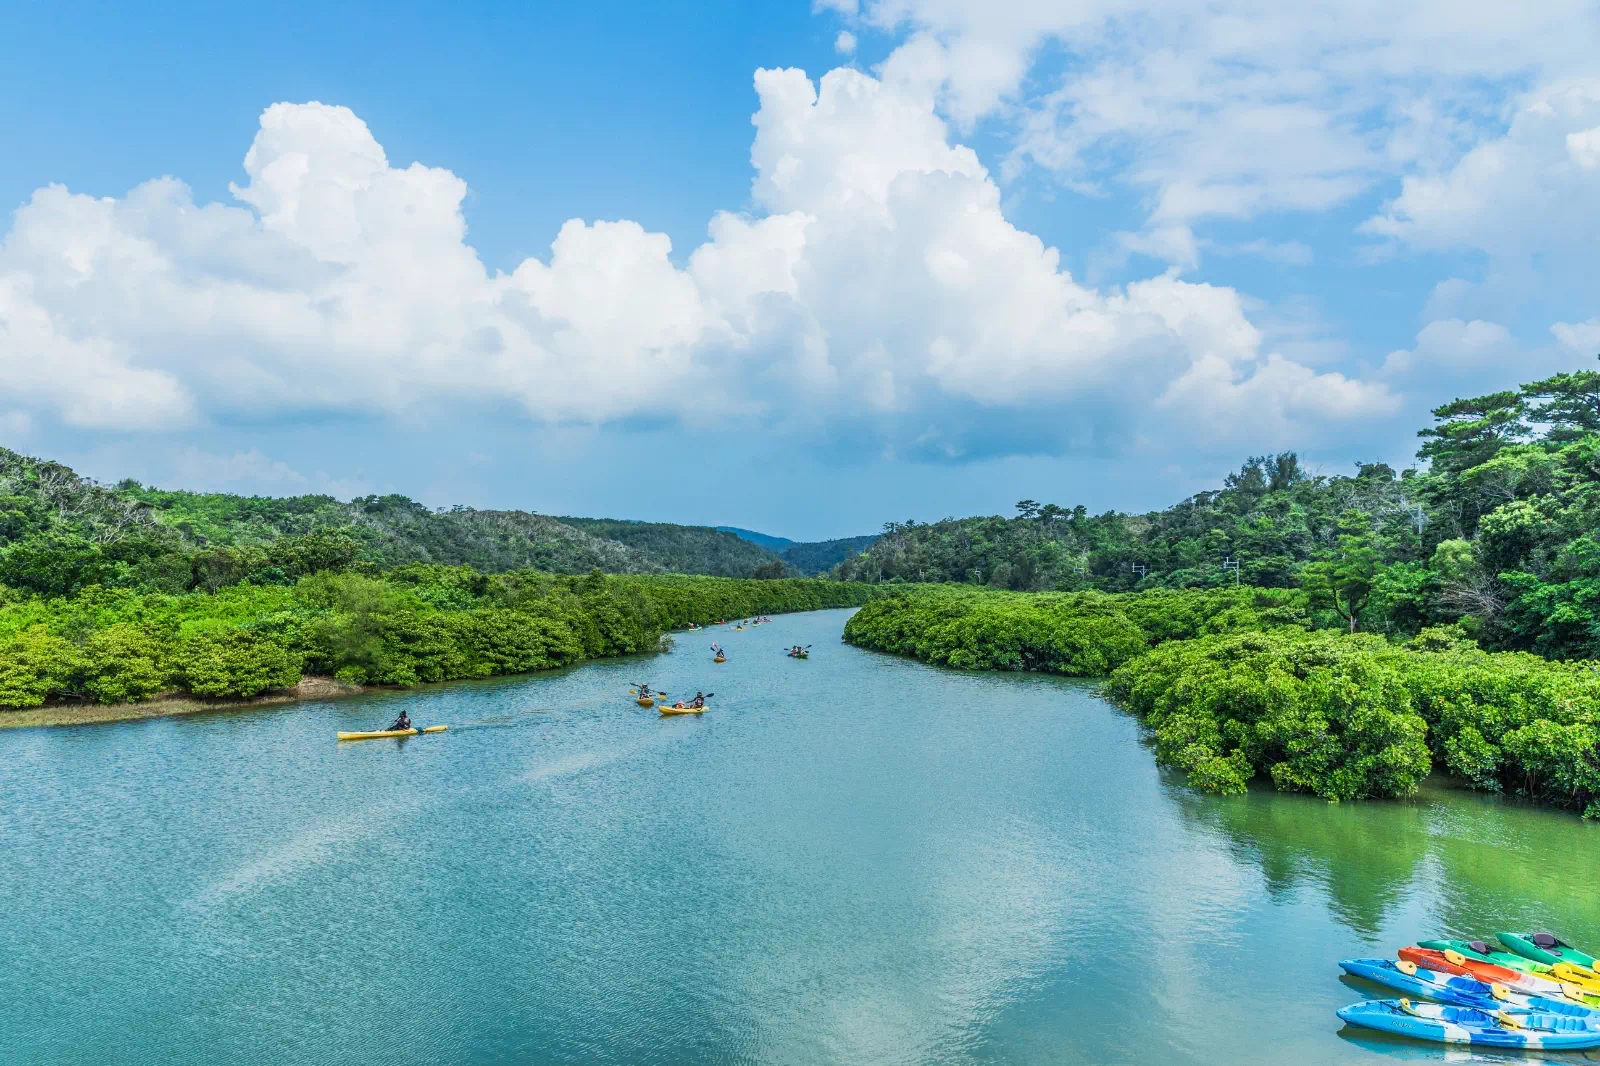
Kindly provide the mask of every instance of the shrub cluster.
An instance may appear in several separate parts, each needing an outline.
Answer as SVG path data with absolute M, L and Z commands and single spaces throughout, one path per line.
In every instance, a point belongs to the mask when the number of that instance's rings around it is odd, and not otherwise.
M 1240 793 L 1253 778 L 1268 778 L 1279 790 L 1308 792 L 1331 799 L 1404 796 L 1432 769 L 1443 769 L 1476 789 L 1509 792 L 1600 818 L 1600 674 L 1592 663 L 1550 661 L 1526 652 L 1484 652 L 1457 626 L 1432 627 L 1402 645 L 1380 635 L 1309 629 L 1306 594 L 1297 590 L 1164 590 L 1138 594 L 1020 594 L 952 586 L 908 587 L 861 609 L 845 627 L 846 640 L 867 647 L 963 669 L 1034 670 L 1074 676 L 1110 676 L 1108 696 L 1141 716 L 1151 729 L 1158 761 L 1186 772 L 1193 786 L 1213 793 Z
M 727 617 L 857 605 L 876 594 L 864 586 L 817 580 L 752 580 L 680 576 L 557 576 L 531 570 L 487 576 L 467 566 L 413 565 L 375 576 L 319 570 L 290 585 L 232 584 L 212 593 L 166 594 L 93 586 L 70 598 L 15 597 L 0 605 L 0 708 L 30 707 L 65 698 L 101 703 L 137 702 L 164 692 L 185 692 L 204 697 L 247 697 L 296 684 L 304 672 L 329 674 L 354 683 L 400 685 L 531 672 L 598 657 L 652 651 L 664 631 Z

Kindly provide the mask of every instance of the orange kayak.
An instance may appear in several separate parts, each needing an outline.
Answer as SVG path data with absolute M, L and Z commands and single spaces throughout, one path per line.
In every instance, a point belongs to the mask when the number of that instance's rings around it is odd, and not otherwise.
M 1560 983 L 1546 978 L 1496 965 L 1467 958 L 1456 951 L 1441 951 L 1416 947 L 1404 947 L 1398 952 L 1399 958 L 1434 971 L 1471 977 L 1487 984 L 1500 984 L 1520 993 L 1555 999 L 1562 999 L 1565 991 Z

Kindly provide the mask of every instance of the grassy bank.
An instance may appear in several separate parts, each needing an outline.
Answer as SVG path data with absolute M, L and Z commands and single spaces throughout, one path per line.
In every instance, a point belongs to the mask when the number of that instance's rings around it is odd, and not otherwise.
M 846 624 L 845 639 L 860 645 L 965 669 L 1033 670 L 1076 676 L 1109 676 L 1108 694 L 1152 727 L 1158 761 L 1186 771 L 1193 786 L 1215 793 L 1242 793 L 1251 779 L 1267 778 L 1280 790 L 1309 792 L 1331 799 L 1404 796 L 1437 767 L 1482 790 L 1518 794 L 1540 803 L 1600 816 L 1600 676 L 1589 662 L 1553 662 L 1525 652 L 1484 652 L 1455 627 L 1430 628 L 1403 644 L 1376 635 L 1310 630 L 1303 594 L 1284 590 L 1163 591 L 1145 594 L 1019 594 L 958 588 L 921 588 L 867 605 Z
M 859 605 L 879 594 L 866 586 L 819 580 L 755 580 L 678 576 L 559 576 L 528 570 L 487 576 L 470 568 L 419 564 L 376 574 L 323 571 L 288 584 L 226 586 L 213 593 L 170 594 L 93 586 L 70 598 L 13 597 L 0 608 L 0 721 L 16 725 L 18 714 L 84 720 L 88 707 L 142 706 L 175 696 L 194 700 L 199 710 L 227 700 L 258 700 L 296 689 L 307 675 L 327 676 L 344 685 L 402 685 L 528 673 L 598 658 L 654 650 L 665 631 L 724 618 Z

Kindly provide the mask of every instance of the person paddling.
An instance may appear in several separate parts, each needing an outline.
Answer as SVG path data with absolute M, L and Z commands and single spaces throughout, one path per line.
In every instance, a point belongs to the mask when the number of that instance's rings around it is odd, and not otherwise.
M 697 691 L 696 695 L 691 702 L 690 706 L 696 709 L 705 707 L 705 697 L 702 691 Z
M 414 728 L 407 712 L 403 708 L 394 722 L 389 726 L 388 731 L 408 731 Z

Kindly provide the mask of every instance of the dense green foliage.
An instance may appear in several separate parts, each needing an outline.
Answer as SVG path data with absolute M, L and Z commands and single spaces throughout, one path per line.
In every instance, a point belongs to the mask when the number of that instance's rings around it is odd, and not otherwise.
M 323 494 L 276 498 L 161 490 L 125 480 L 112 489 L 80 477 L 64 466 L 0 449 L 0 585 L 46 595 L 67 595 L 92 585 L 170 592 L 209 591 L 244 580 L 257 584 L 289 583 L 310 572 L 359 568 L 370 572 L 417 563 L 468 565 L 489 574 L 527 568 L 565 574 L 674 572 L 764 578 L 824 573 L 872 538 L 804 544 L 742 531 L 744 537 L 706 527 L 596 519 L 559 519 L 527 512 L 455 508 L 432 510 L 401 495 L 371 495 L 344 502 Z M 794 563 L 753 541 L 762 540 L 796 552 Z
M 356 542 L 360 558 L 381 567 L 419 563 L 468 565 L 490 573 L 525 567 L 564 573 L 582 573 L 597 567 L 609 572 L 640 573 L 669 569 L 624 546 L 581 531 L 557 519 L 525 512 L 484 510 L 461 507 L 435 511 L 400 495 L 368 496 L 343 503 L 324 495 L 275 498 L 155 490 L 125 481 L 119 489 L 127 498 L 147 504 L 155 518 L 200 546 L 232 548 L 266 544 L 283 537 L 335 530 Z
M 1404 644 L 1379 635 L 1313 629 L 1312 594 L 1292 589 L 1163 590 L 1111 595 L 1096 592 L 1027 594 L 949 586 L 916 586 L 867 604 L 846 625 L 845 638 L 858 645 L 965 669 L 1034 670 L 1074 676 L 1110 676 L 1110 697 L 1139 714 L 1152 729 L 1158 761 L 1184 770 L 1196 788 L 1237 793 L 1258 776 L 1287 791 L 1304 791 L 1334 799 L 1406 795 L 1433 768 L 1443 769 L 1481 790 L 1504 791 L 1600 816 L 1600 674 L 1588 663 L 1553 662 L 1529 653 L 1483 651 L 1457 626 L 1432 627 Z
M 93 586 L 70 598 L 18 597 L 0 606 L 0 707 L 31 707 L 50 701 L 135 702 L 163 692 L 185 692 L 204 697 L 245 697 L 294 685 L 304 672 L 328 674 L 350 682 L 400 685 L 537 671 L 597 657 L 653 650 L 664 631 L 720 618 L 855 605 L 875 595 L 870 587 L 820 580 L 738 580 L 688 576 L 566 576 L 523 570 L 488 576 L 468 567 L 416 564 L 376 575 L 323 570 L 288 584 L 235 584 L 210 592 L 175 594 Z
M 732 534 L 776 554 L 790 574 L 798 576 L 813 576 L 825 574 L 846 560 L 864 551 L 879 538 L 877 534 L 812 542 L 798 542 L 737 527 L 719 526 L 718 530 Z
M 709 527 L 622 520 L 563 517 L 560 521 L 592 535 L 623 544 L 660 563 L 671 571 L 731 577 L 782 576 L 784 571 L 778 555 L 733 533 Z
M 1581 371 L 1437 407 L 1418 454 L 1429 466 L 1397 473 L 1385 464 L 1362 464 L 1353 476 L 1309 476 L 1292 453 L 1251 459 L 1218 490 L 1202 492 L 1166 510 L 1142 515 L 1100 514 L 1021 500 L 1017 516 L 891 524 L 871 549 L 836 568 L 837 577 L 873 582 L 956 582 L 1025 591 L 1117 591 L 1243 585 L 1304 589 L 1316 624 L 1405 638 L 1431 625 L 1461 623 L 1485 648 L 1532 651 L 1552 659 L 1600 658 L 1600 504 L 1600 371 Z
M 1600 813 L 1600 676 L 1587 664 L 1552 662 L 1524 652 L 1485 652 L 1450 629 L 1435 629 L 1402 646 L 1378 636 L 1283 631 L 1168 643 L 1118 669 L 1111 680 L 1111 695 L 1146 718 L 1155 731 L 1159 759 L 1187 771 L 1194 784 L 1212 791 L 1238 792 L 1255 773 L 1266 773 L 1281 788 L 1310 791 L 1333 798 L 1406 794 L 1430 767 L 1442 768 L 1479 789 L 1517 793 L 1543 803 Z
M 793 543 L 782 551 L 781 557 L 788 568 L 795 573 L 808 576 L 827 573 L 837 566 L 867 550 L 879 539 L 877 534 L 863 536 L 842 538 L 825 541 Z

